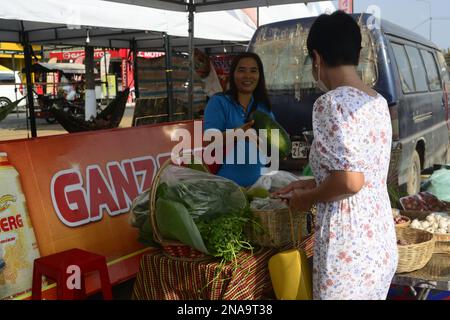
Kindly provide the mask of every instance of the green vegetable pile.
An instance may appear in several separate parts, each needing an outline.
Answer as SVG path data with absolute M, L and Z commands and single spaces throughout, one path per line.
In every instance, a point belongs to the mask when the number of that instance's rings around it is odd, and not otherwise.
M 247 223 L 251 223 L 253 219 L 251 211 L 248 207 L 243 210 L 211 218 L 207 217 L 199 218 L 196 224 L 210 254 L 214 256 L 219 257 L 226 261 L 230 261 L 235 260 L 238 252 L 242 249 L 247 249 L 252 250 L 253 248 L 246 240 L 244 234 L 244 228 Z

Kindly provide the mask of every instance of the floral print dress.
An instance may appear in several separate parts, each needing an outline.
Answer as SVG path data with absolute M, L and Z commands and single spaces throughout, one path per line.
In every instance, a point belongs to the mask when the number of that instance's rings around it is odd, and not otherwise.
M 317 184 L 322 183 L 332 171 L 347 171 L 364 173 L 365 183 L 362 189 L 355 195 L 340 201 L 318 204 L 316 221 L 313 276 L 314 299 L 359 299 L 363 300 L 386 299 L 389 287 L 397 266 L 398 257 L 395 230 L 386 182 L 390 158 L 392 129 L 390 117 L 386 100 L 380 95 L 373 97 L 355 88 L 345 86 L 326 93 L 315 102 L 313 113 L 313 122 L 314 140 L 311 148 L 310 162 Z

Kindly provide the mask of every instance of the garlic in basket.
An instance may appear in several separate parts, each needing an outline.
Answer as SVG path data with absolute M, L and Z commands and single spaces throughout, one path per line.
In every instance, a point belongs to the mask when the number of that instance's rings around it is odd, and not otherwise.
M 426 229 L 424 230 L 431 233 L 434 233 L 435 231 L 436 230 L 431 227 L 429 227 Z
M 411 228 L 419 229 L 421 228 L 421 224 L 418 219 L 414 219 L 410 225 Z
M 441 220 L 439 223 L 439 227 L 440 229 L 444 229 L 446 230 L 448 226 L 448 222 L 442 219 Z
M 425 221 L 421 222 L 421 225 L 423 229 L 426 229 L 430 227 L 430 223 L 428 221 Z
M 435 233 L 438 234 L 446 234 L 447 232 L 447 230 L 445 229 L 437 229 Z

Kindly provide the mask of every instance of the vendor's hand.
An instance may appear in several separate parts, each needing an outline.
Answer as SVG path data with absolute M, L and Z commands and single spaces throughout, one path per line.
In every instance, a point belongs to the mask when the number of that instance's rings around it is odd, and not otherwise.
M 240 127 L 236 128 L 238 129 L 240 129 L 244 130 L 244 132 L 249 129 L 253 127 L 254 123 L 254 120 L 253 120 L 251 121 L 250 121 L 246 123 Z
M 249 139 L 249 140 L 254 142 L 258 144 L 260 139 L 259 140 L 258 133 L 254 129 L 248 132 L 246 131 L 253 128 L 252 127 L 254 124 L 254 120 L 252 120 L 237 128 L 234 129 L 237 130 L 243 130 L 246 135 Z
M 291 183 L 287 186 L 276 191 L 271 195 L 276 196 L 277 196 L 290 193 L 291 192 L 295 190 L 308 190 L 316 188 L 316 184 L 315 180 L 311 179 L 309 180 L 301 180 L 295 181 Z

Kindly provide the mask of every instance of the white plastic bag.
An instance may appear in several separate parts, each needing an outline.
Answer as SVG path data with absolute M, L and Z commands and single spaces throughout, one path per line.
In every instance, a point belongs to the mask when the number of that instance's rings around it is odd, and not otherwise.
M 292 173 L 285 171 L 274 171 L 267 174 L 261 176 L 254 185 L 253 185 L 248 189 L 251 190 L 257 188 L 262 188 L 269 191 L 269 192 L 273 192 L 288 185 L 292 182 L 296 181 L 300 179 L 300 177 Z

